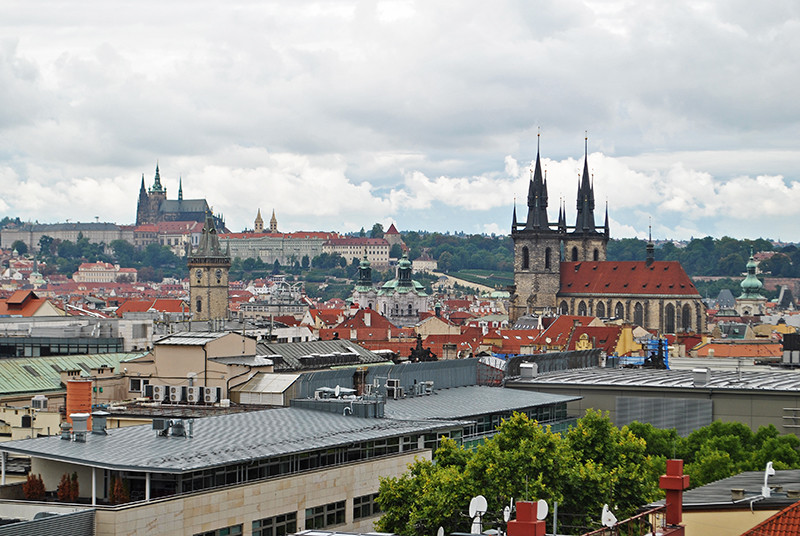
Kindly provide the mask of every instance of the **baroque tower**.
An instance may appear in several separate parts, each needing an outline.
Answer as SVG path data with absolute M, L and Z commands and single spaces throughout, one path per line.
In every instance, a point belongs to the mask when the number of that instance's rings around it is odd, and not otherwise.
M 230 251 L 222 251 L 212 215 L 208 212 L 199 245 L 195 253 L 188 258 L 191 309 L 192 313 L 192 319 L 196 321 L 223 320 L 228 319 L 228 274 L 231 264 Z

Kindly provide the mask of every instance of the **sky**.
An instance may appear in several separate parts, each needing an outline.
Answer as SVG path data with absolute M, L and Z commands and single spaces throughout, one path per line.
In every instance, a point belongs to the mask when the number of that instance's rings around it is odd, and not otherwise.
M 563 198 L 569 223 L 574 223 L 578 176 L 587 147 L 600 225 L 607 201 L 612 238 L 646 237 L 651 224 L 654 239 L 687 239 L 706 236 L 800 241 L 800 68 L 800 3 L 793 1 L 491 1 L 200 1 L 5 1 L 0 4 L 0 214 L 38 222 L 95 221 L 134 224 L 140 180 L 151 187 L 157 163 L 170 199 L 175 199 L 181 179 L 185 199 L 205 198 L 233 232 L 252 227 L 258 209 L 267 221 L 274 209 L 280 231 L 311 230 L 347 232 L 394 223 L 399 230 L 509 234 L 514 203 L 523 221 L 531 166 L 539 147 L 548 182 L 551 219 L 555 221 Z

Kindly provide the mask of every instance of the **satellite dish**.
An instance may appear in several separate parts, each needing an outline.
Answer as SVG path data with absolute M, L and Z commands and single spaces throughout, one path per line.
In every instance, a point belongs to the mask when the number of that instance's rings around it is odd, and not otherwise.
M 548 513 L 548 504 L 544 499 L 540 499 L 537 503 L 537 520 L 541 520 L 545 519 Z
M 552 339 L 549 337 L 546 337 L 545 341 L 548 345 L 549 344 L 552 342 Z
M 610 511 L 607 504 L 604 504 L 603 510 L 602 512 L 601 521 L 603 525 L 609 528 L 613 527 L 617 523 L 617 519 L 615 515 Z
M 337 397 L 339 397 L 340 393 L 340 386 L 338 385 L 336 385 L 334 391 L 334 395 Z
M 488 507 L 487 502 L 484 496 L 478 495 L 471 500 L 470 505 L 470 517 L 480 516 L 486 513 Z
M 506 523 L 510 520 L 511 514 L 511 508 L 508 506 L 506 506 L 503 511 L 503 518 Z
M 437 536 L 444 536 L 445 532 L 444 533 L 444 529 L 441 525 L 438 529 L 437 534 Z

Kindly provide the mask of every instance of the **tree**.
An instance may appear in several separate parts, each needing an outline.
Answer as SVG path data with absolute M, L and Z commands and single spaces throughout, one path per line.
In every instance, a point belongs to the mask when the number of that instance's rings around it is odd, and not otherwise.
M 301 266 L 303 270 L 308 269 L 310 264 L 310 260 L 308 255 L 304 255 L 301 260 Z
M 375 223 L 372 228 L 370 232 L 370 237 L 373 238 L 383 238 L 384 236 L 384 230 L 382 224 L 378 223 Z
M 57 497 L 59 501 L 66 502 L 76 502 L 79 496 L 79 490 L 78 477 L 75 471 L 71 476 L 67 473 L 63 474 L 57 488 Z
M 403 252 L 402 247 L 399 243 L 396 243 L 391 246 L 389 254 L 390 259 L 391 258 L 398 259 L 402 256 Z
M 45 256 L 49 256 L 53 254 L 53 249 L 54 239 L 48 235 L 44 235 L 40 237 L 38 244 L 40 255 Z
M 26 481 L 22 486 L 24 497 L 29 500 L 40 500 L 44 499 L 46 490 L 40 473 L 36 477 L 32 474 L 28 474 Z
M 130 501 L 130 493 L 127 486 L 120 477 L 112 477 L 112 483 L 109 495 L 109 502 L 112 504 L 122 504 Z
M 16 250 L 20 255 L 25 255 L 28 251 L 28 247 L 26 243 L 21 240 L 17 240 L 12 243 L 12 250 Z
M 416 461 L 402 477 L 381 479 L 378 502 L 385 515 L 375 524 L 379 531 L 394 532 L 407 536 L 430 534 L 442 525 L 446 532 L 467 531 L 470 521 L 464 514 L 472 496 L 480 492 L 486 497 L 490 512 L 499 512 L 512 499 L 559 501 L 559 512 L 585 526 L 601 512 L 604 503 L 616 505 L 619 517 L 635 513 L 639 505 L 659 497 L 658 481 L 652 458 L 646 454 L 646 443 L 625 427 L 618 429 L 611 424 L 608 416 L 591 410 L 571 430 L 562 436 L 518 413 L 503 421 L 494 436 L 478 446 L 474 452 L 457 447 L 454 442 L 444 441 L 435 454 L 435 461 Z

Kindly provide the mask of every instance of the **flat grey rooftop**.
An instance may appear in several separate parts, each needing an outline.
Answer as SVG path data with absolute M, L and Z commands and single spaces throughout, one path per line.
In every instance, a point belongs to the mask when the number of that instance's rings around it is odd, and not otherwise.
M 86 443 L 62 440 L 59 436 L 13 441 L 0 444 L 0 448 L 13 454 L 26 455 L 110 469 L 123 470 L 180 473 L 264 458 L 293 454 L 410 434 L 429 433 L 461 427 L 464 423 L 439 421 L 379 419 L 361 418 L 295 408 L 282 408 L 261 411 L 196 419 L 193 424 L 193 437 L 158 437 L 151 425 L 109 429 L 107 436 L 88 434 Z
M 464 419 L 481 415 L 517 411 L 553 404 L 578 400 L 581 396 L 568 396 L 486 386 L 465 386 L 446 389 L 434 390 L 433 394 L 386 401 L 385 414 L 387 418 L 402 419 Z
M 683 492 L 683 504 L 685 508 L 692 508 L 699 509 L 704 507 L 725 508 L 750 508 L 750 502 L 755 509 L 760 506 L 774 508 L 776 504 L 785 506 L 798 501 L 787 497 L 787 490 L 800 490 L 800 470 L 776 470 L 776 474 L 769 477 L 768 483 L 771 488 L 781 487 L 783 491 L 773 491 L 769 499 L 762 498 L 761 491 L 764 481 L 764 471 L 748 471 Z M 745 491 L 744 499 L 733 500 L 731 492 L 734 488 Z M 651 504 L 656 505 L 664 505 L 662 500 Z
M 530 379 L 515 379 L 506 385 L 522 386 L 527 384 L 589 386 L 623 386 L 649 388 L 692 388 L 795 392 L 800 389 L 800 371 L 794 370 L 748 371 L 713 370 L 710 373 L 708 383 L 695 387 L 693 370 L 670 370 L 607 368 L 588 368 L 540 374 Z

